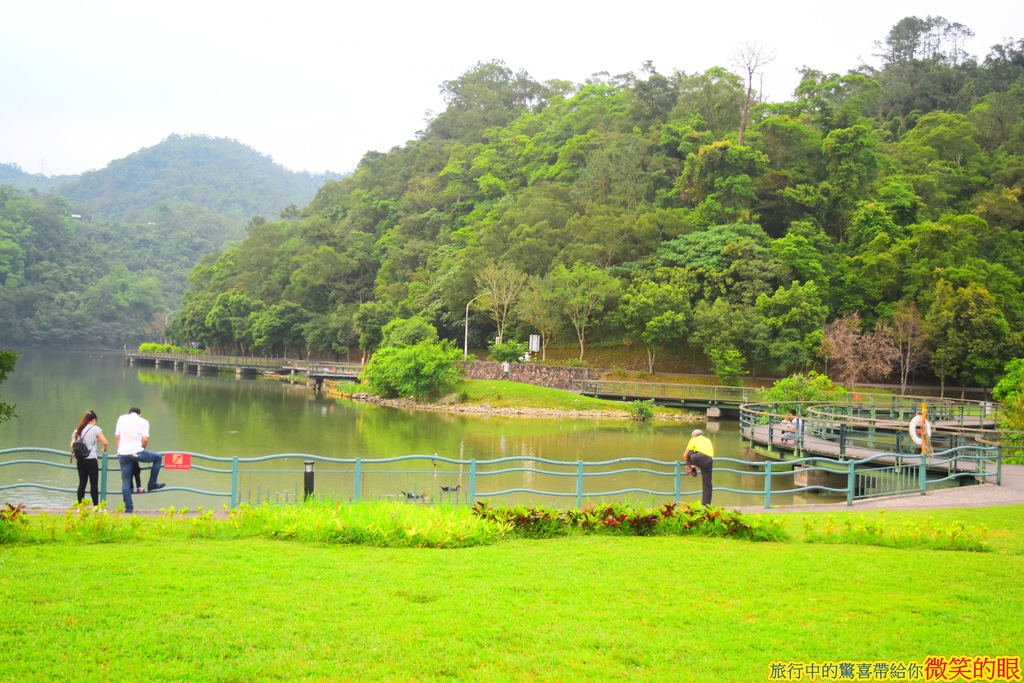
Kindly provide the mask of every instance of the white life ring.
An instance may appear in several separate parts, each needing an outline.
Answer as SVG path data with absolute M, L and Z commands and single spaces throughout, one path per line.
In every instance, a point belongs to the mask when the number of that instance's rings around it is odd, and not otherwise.
M 916 445 L 921 445 L 923 440 L 919 432 L 923 423 L 924 427 L 923 431 L 930 440 L 932 433 L 932 429 L 931 422 L 923 419 L 921 415 L 917 415 L 909 422 L 909 433 L 912 440 Z

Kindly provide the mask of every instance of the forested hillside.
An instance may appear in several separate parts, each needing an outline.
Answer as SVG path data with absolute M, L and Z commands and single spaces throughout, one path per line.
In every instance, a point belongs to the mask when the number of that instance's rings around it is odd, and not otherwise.
M 159 144 L 80 176 L 49 177 L 26 174 L 14 165 L 0 165 L 0 344 L 36 344 L 116 347 L 159 335 L 168 316 L 178 309 L 188 273 L 202 257 L 243 239 L 246 223 L 261 224 L 263 216 L 296 215 L 326 180 L 340 175 L 293 173 L 238 141 L 200 136 L 172 136 Z
M 166 206 L 157 211 L 154 224 L 116 224 L 72 220 L 68 200 L 52 194 L 37 198 L 0 185 L 0 345 L 32 344 L 37 345 L 116 346 L 160 335 L 166 315 L 176 308 L 185 287 L 186 275 L 202 256 L 223 248 L 226 238 L 242 236 L 242 228 L 220 228 L 184 207 L 176 211 Z
M 49 176 L 39 173 L 28 173 L 24 171 L 16 163 L 0 163 L 0 185 L 6 185 L 23 192 L 34 190 L 38 193 L 47 193 L 51 192 L 64 183 L 77 177 L 68 175 L 58 176 Z
M 991 386 L 1006 360 L 1021 352 L 1024 314 L 1024 210 L 1019 201 L 1024 185 L 1024 40 L 997 46 L 979 60 L 964 52 L 969 29 L 938 18 L 909 18 L 898 23 L 881 43 L 880 64 L 833 75 L 808 69 L 790 101 L 761 103 L 751 81 L 723 69 L 662 75 L 648 62 L 639 75 L 597 75 L 584 83 L 536 82 L 498 62 L 477 65 L 442 88 L 448 106 L 417 139 L 385 153 L 368 152 L 352 177 L 325 184 L 297 218 L 252 227 L 244 242 L 195 267 L 176 326 L 177 336 L 242 351 L 293 348 L 340 352 L 355 341 L 369 351 L 379 343 L 381 325 L 394 318 L 424 317 L 449 338 L 461 339 L 466 305 L 472 302 L 472 342 L 479 347 L 506 324 L 505 337 L 536 333 L 577 343 L 584 358 L 587 344 L 600 340 L 646 344 L 654 367 L 659 349 L 692 349 L 722 364 L 753 363 L 776 373 L 806 367 L 828 355 L 825 324 L 839 321 L 857 333 L 886 332 L 912 371 L 922 360 L 944 381 Z
M 67 197 L 85 218 L 128 222 L 151 221 L 163 205 L 175 208 L 188 204 L 195 210 L 237 226 L 256 215 L 275 217 L 290 205 L 304 206 L 325 181 L 342 177 L 334 173 L 314 174 L 290 171 L 250 147 L 231 139 L 195 135 L 189 136 L 171 135 L 160 143 L 112 162 L 102 169 L 88 172 L 64 182 L 55 189 L 55 193 Z

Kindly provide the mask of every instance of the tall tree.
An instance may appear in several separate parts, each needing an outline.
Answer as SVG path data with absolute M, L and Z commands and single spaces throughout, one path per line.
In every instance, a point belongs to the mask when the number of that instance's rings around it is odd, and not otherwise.
M 760 319 L 755 327 L 756 348 L 761 360 L 775 365 L 778 370 L 785 372 L 795 368 L 806 367 L 817 354 L 822 340 L 824 322 L 828 310 L 822 301 L 819 289 L 813 281 L 803 285 L 795 280 L 789 289 L 780 287 L 772 296 L 762 294 L 754 304 Z
M 892 317 L 893 338 L 897 348 L 897 363 L 899 371 L 901 387 L 901 394 L 905 394 L 909 376 L 926 364 L 930 356 L 929 339 L 924 321 L 915 303 L 911 301 L 898 303 Z
M 762 69 L 775 60 L 777 50 L 768 48 L 761 42 L 744 41 L 738 45 L 732 59 L 732 64 L 743 72 L 746 78 L 747 85 L 746 94 L 743 104 L 738 137 L 738 144 L 743 146 L 744 136 L 748 123 L 750 109 L 754 102 L 754 77 L 759 74 Z
M 587 333 L 593 325 L 593 317 L 603 310 L 608 299 L 618 294 L 619 288 L 618 281 L 596 266 L 577 262 L 570 270 L 560 263 L 552 273 L 554 288 L 553 295 L 563 313 L 575 330 L 580 346 L 580 361 L 584 358 Z
M 626 340 L 643 343 L 647 351 L 649 372 L 653 373 L 657 354 L 667 346 L 685 339 L 689 304 L 687 293 L 678 285 L 670 283 L 658 283 L 651 281 L 639 281 L 631 284 L 620 300 L 619 315 L 626 331 Z
M 476 282 L 483 292 L 480 301 L 482 306 L 490 311 L 495 321 L 497 329 L 497 343 L 502 343 L 507 322 L 516 302 L 528 279 L 527 275 L 517 269 L 514 265 L 508 264 L 497 265 L 493 261 L 489 261 L 476 275 Z
M 20 357 L 18 353 L 12 350 L 4 350 L 0 352 L 0 387 L 5 382 L 8 374 L 14 371 L 15 366 L 18 359 Z M 15 406 L 0 400 L 0 422 L 5 421 L 15 416 L 14 410 Z
M 940 378 L 944 392 L 946 377 L 960 380 L 962 398 L 968 383 L 977 383 L 984 387 L 992 387 L 1007 360 L 1009 327 L 992 294 L 973 282 L 964 287 L 955 287 L 947 280 L 941 280 L 936 286 L 933 301 L 926 320 L 935 341 L 935 348 L 931 362 L 933 369 Z
M 541 360 L 546 360 L 546 349 L 549 343 L 562 327 L 565 321 L 554 293 L 555 286 L 551 275 L 544 278 L 533 277 L 524 291 L 516 308 L 520 319 L 533 326 L 541 338 Z
M 879 320 L 874 329 L 868 332 L 861 331 L 860 313 L 854 313 L 845 316 L 826 325 L 820 354 L 831 362 L 834 375 L 852 391 L 854 384 L 866 380 L 874 379 L 881 380 L 890 374 L 898 352 L 890 330 Z

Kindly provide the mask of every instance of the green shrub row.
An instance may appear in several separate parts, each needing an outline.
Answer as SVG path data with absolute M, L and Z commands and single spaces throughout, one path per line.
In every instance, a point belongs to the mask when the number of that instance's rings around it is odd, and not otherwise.
M 338 501 L 310 501 L 300 505 L 242 505 L 217 519 L 213 510 L 165 508 L 157 519 L 123 514 L 123 505 L 111 512 L 104 506 L 78 505 L 61 514 L 27 515 L 23 504 L 0 509 L 0 543 L 118 543 L 152 537 L 232 539 L 257 537 L 305 542 L 390 547 L 460 548 L 492 544 L 506 538 L 551 538 L 575 535 L 650 536 L 694 536 L 780 542 L 792 540 L 785 530 L 785 515 L 745 515 L 740 512 L 697 504 L 669 503 L 657 508 L 635 507 L 627 503 L 593 504 L 566 510 L 537 506 L 492 506 L 483 500 L 472 507 L 385 502 L 348 504 Z M 802 542 L 868 545 L 981 552 L 990 550 L 985 527 L 975 528 L 954 520 L 947 526 L 937 525 L 931 518 L 890 526 L 882 512 L 878 520 L 847 517 L 839 524 L 831 514 L 825 520 L 805 519 Z
M 887 524 L 884 511 L 880 511 L 880 520 L 870 521 L 863 518 L 855 519 L 848 517 L 839 525 L 831 514 L 820 527 L 818 521 L 808 519 L 804 520 L 803 541 L 811 543 L 821 543 L 873 545 L 902 548 L 925 548 L 981 552 L 989 550 L 986 527 L 973 528 L 955 520 L 946 527 L 937 526 L 931 517 L 922 522 L 906 521 L 897 527 Z
M 544 538 L 577 534 L 609 534 L 642 536 L 665 535 L 694 535 L 716 537 L 733 537 L 759 541 L 781 541 L 787 538 L 781 517 L 750 518 L 739 512 L 710 506 L 669 503 L 657 508 L 640 508 L 624 503 L 615 503 L 598 506 L 591 503 L 582 507 L 561 511 L 541 506 L 492 507 L 484 500 L 472 507 L 473 515 L 496 522 L 507 528 L 509 534 L 529 538 Z
M 180 347 L 170 344 L 148 343 L 142 343 L 139 347 L 139 353 L 174 353 L 188 355 L 199 355 L 205 352 L 201 349 L 196 349 L 188 347 Z

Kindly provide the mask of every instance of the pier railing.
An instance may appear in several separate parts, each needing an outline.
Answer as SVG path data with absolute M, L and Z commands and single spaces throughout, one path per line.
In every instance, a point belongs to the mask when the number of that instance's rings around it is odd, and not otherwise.
M 839 458 L 864 458 L 878 454 L 893 455 L 916 455 L 921 453 L 921 446 L 913 441 L 909 427 L 921 406 L 920 402 L 906 397 L 894 397 L 888 400 L 868 402 L 750 403 L 740 406 L 740 435 L 753 446 L 764 447 L 769 451 L 792 452 L 797 455 L 823 455 Z M 998 429 L 1000 408 L 998 404 L 946 399 L 928 403 L 928 418 L 932 427 L 931 442 L 932 450 L 946 450 L 983 443 L 1002 443 L 1021 433 Z M 796 411 L 799 422 L 796 426 L 789 421 L 788 410 Z
M 597 462 L 569 462 L 527 457 L 509 457 L 487 460 L 445 458 L 434 455 L 409 455 L 382 459 L 336 458 L 304 454 L 280 454 L 251 458 L 219 457 L 196 453 L 165 453 L 165 463 L 188 463 L 188 469 L 221 476 L 226 485 L 215 490 L 174 484 L 153 493 L 164 495 L 178 491 L 227 500 L 232 508 L 242 503 L 292 503 L 317 495 L 351 501 L 388 499 L 419 503 L 443 502 L 472 504 L 479 499 L 499 499 L 511 496 L 567 500 L 580 507 L 585 500 L 641 496 L 678 500 L 700 500 L 700 479 L 687 477 L 682 462 L 629 457 Z M 744 488 L 716 487 L 717 492 L 728 492 L 762 500 L 764 507 L 771 507 L 773 495 L 812 493 L 843 497 L 850 506 L 854 500 L 888 495 L 925 494 L 929 489 L 966 479 L 1001 482 L 1002 450 L 997 446 L 959 446 L 935 455 L 887 454 L 841 462 L 831 458 L 811 456 L 784 462 L 754 462 L 723 457 L 715 458 L 715 473 L 735 473 Z M 75 494 L 78 488 L 65 485 L 69 476 L 53 476 L 54 470 L 77 470 L 66 452 L 47 448 L 25 447 L 0 450 L 0 491 L 36 489 Z M 115 459 L 104 454 L 100 463 L 100 498 L 120 497 L 120 467 Z M 12 481 L 4 474 L 14 466 L 30 466 L 35 478 Z M 290 483 L 263 488 L 267 474 Z M 6 460 L 7 456 L 22 454 L 47 456 Z M 622 476 L 646 485 L 623 485 Z M 548 490 L 539 487 L 540 479 L 550 482 Z M 972 463 L 970 472 L 961 471 L 963 463 Z M 946 468 L 945 476 L 936 476 L 936 468 Z M 277 462 L 291 467 L 275 469 Z

